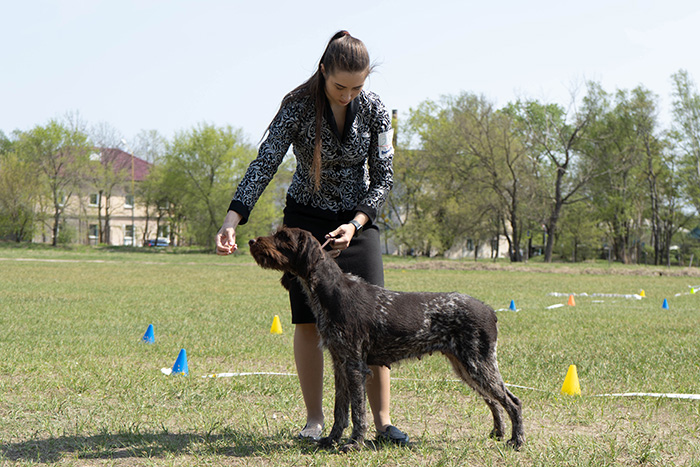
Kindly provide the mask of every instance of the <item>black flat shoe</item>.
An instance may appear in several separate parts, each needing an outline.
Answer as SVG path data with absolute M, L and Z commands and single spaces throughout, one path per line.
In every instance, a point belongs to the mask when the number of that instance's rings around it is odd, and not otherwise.
M 383 432 L 378 431 L 376 439 L 380 442 L 386 443 L 390 443 L 395 444 L 401 446 L 407 446 L 409 443 L 409 439 L 408 435 L 404 433 L 393 425 L 391 425 Z

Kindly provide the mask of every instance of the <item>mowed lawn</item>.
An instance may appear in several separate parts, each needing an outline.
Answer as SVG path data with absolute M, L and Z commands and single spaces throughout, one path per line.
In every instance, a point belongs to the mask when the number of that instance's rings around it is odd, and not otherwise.
M 395 425 L 408 432 L 414 444 L 408 448 L 373 446 L 347 456 L 295 440 L 305 416 L 294 365 L 287 298 L 276 272 L 262 270 L 245 254 L 224 258 L 211 254 L 160 252 L 127 253 L 92 249 L 76 250 L 2 248 L 0 257 L 0 465 L 364 465 L 490 465 L 499 466 L 700 465 L 700 400 L 664 397 L 608 395 L 624 393 L 700 394 L 700 275 L 677 275 L 680 269 L 584 265 L 570 266 L 520 265 L 461 262 L 433 262 L 386 258 L 386 286 L 396 290 L 458 291 L 475 296 L 499 310 L 499 365 L 505 380 L 523 403 L 526 443 L 519 453 L 487 437 L 492 423 L 488 408 L 474 392 L 456 380 L 446 360 L 440 354 L 402 363 L 392 370 L 392 416 Z M 559 394 L 567 369 L 572 364 L 577 367 L 582 395 L 578 397 Z M 161 368 L 170 368 L 183 347 L 188 357 L 189 376 L 163 375 Z M 332 424 L 333 382 L 330 361 L 326 359 L 326 428 Z M 275 314 L 281 316 L 283 335 L 269 333 Z M 149 324 L 154 324 L 155 344 L 140 342 Z M 567 303 L 569 294 L 574 294 L 575 306 L 548 307 Z M 647 297 L 640 300 L 629 296 L 643 291 Z M 228 377 L 209 377 L 221 373 L 238 373 Z M 509 311 L 511 299 L 519 311 Z

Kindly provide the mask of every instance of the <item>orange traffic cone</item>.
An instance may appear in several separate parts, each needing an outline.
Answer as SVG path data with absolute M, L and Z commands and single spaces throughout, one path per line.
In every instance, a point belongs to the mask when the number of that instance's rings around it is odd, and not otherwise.
M 569 296 L 568 303 L 566 303 L 570 306 L 575 306 L 575 301 L 574 296 L 575 295 L 571 294 Z

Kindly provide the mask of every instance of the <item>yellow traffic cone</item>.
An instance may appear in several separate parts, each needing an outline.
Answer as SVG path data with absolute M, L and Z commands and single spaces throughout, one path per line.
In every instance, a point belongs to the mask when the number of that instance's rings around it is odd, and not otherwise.
M 575 300 L 573 295 L 572 293 L 569 297 L 567 305 L 568 304 L 570 306 L 575 306 Z
M 642 289 L 639 295 L 642 297 L 646 297 L 644 289 Z
M 577 395 L 581 396 L 581 391 L 577 374 L 577 369 L 575 365 L 570 365 L 567 372 L 564 382 L 561 389 L 561 393 L 564 394 L 573 396 Z
M 270 333 L 275 334 L 282 334 L 283 332 L 279 316 L 275 314 L 273 321 L 270 331 Z

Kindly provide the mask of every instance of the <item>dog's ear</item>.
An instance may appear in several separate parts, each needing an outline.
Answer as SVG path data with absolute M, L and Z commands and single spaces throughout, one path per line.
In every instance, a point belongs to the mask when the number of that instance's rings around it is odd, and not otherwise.
M 285 272 L 282 277 L 280 281 L 282 285 L 286 290 L 290 290 L 291 286 L 291 282 L 294 280 L 295 276 L 288 272 Z

